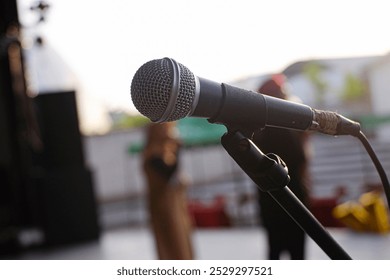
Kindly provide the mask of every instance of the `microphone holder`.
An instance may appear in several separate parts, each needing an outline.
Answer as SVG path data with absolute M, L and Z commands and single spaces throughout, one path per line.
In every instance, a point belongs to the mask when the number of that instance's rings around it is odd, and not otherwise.
M 229 130 L 223 135 L 220 142 L 228 153 L 248 176 L 254 181 L 261 191 L 269 193 L 272 197 L 287 213 L 317 244 L 331 259 L 340 260 L 350 260 L 351 258 L 326 230 L 299 199 L 295 195 L 287 186 L 290 179 L 287 167 L 280 157 L 274 154 L 269 154 L 265 155 L 256 145 L 241 132 L 237 130 Z

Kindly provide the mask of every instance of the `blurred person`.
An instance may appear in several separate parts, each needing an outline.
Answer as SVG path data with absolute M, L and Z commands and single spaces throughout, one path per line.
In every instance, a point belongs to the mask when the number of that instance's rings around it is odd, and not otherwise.
M 147 129 L 147 134 L 146 145 L 143 154 L 143 166 L 148 185 L 148 199 L 152 229 L 154 234 L 159 259 L 173 260 L 193 259 L 193 253 L 191 239 L 191 220 L 188 212 L 186 196 L 187 184 L 185 179 L 179 171 L 179 153 L 181 145 L 176 132 L 176 125 L 173 121 L 168 123 L 154 124 L 150 124 Z
M 308 158 L 306 146 L 307 142 L 307 134 L 303 132 L 279 128 L 268 127 L 255 133 L 253 137 L 253 141 L 265 154 L 269 153 L 273 153 L 279 156 L 286 164 L 288 168 L 290 179 L 288 186 L 297 197 L 306 205 L 308 200 L 307 181 L 307 158 Z M 259 190 L 259 203 L 260 215 L 262 222 L 267 234 L 268 248 L 267 258 L 272 260 L 281 259 L 283 253 L 288 253 L 290 258 L 296 260 L 305 259 L 305 243 L 306 235 L 303 231 L 267 192 L 263 192 Z M 260 93 L 282 99 L 294 101 L 298 99 L 290 97 L 285 89 L 285 76 L 281 75 L 274 75 L 268 80 L 264 82 L 258 90 Z

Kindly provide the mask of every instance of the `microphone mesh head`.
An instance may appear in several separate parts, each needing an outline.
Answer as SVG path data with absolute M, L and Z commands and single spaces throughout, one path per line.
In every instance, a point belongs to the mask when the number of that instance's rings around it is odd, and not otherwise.
M 131 95 L 133 103 L 139 112 L 154 122 L 163 121 L 174 121 L 186 117 L 191 112 L 195 97 L 196 87 L 196 79 L 193 73 L 188 68 L 177 62 L 180 70 L 179 85 L 177 98 L 173 108 L 167 118 L 161 119 L 168 107 L 170 100 L 174 94 L 172 94 L 174 70 L 170 59 L 165 58 L 150 61 L 141 66 L 137 71 L 133 78 L 131 86 Z

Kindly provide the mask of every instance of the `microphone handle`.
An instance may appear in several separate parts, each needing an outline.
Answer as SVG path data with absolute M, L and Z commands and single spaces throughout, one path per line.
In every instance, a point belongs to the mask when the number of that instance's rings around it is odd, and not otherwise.
M 309 129 L 312 125 L 313 119 L 313 112 L 312 108 L 306 105 L 280 99 L 268 96 L 239 88 L 223 83 L 221 84 L 199 77 L 199 85 L 200 89 L 198 103 L 195 109 L 191 114 L 192 116 L 208 118 L 211 123 L 217 123 L 226 125 L 230 125 L 253 130 L 268 126 L 272 126 L 290 129 L 305 130 Z

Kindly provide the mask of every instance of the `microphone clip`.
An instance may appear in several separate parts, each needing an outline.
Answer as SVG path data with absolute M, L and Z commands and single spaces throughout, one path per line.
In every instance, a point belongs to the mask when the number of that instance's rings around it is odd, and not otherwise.
M 256 184 L 264 192 L 276 191 L 284 188 L 289 184 L 290 179 L 287 166 L 281 158 L 275 154 L 264 154 L 251 140 L 246 137 L 239 131 L 228 131 L 228 132 L 222 136 L 221 141 L 223 146 L 229 154 L 241 168 Z

